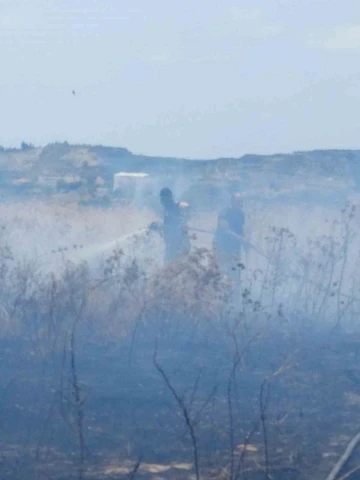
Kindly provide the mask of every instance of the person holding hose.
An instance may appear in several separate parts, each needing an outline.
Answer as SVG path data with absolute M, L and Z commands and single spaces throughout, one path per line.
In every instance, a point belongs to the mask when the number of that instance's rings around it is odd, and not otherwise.
M 232 195 L 231 200 L 231 206 L 220 211 L 218 217 L 218 224 L 215 233 L 214 246 L 214 250 L 220 267 L 227 273 L 237 270 L 237 264 L 241 262 L 241 254 L 243 249 L 248 247 L 244 239 L 245 217 L 243 210 L 243 204 L 241 194 L 237 192 Z
M 188 217 L 189 205 L 185 202 L 175 202 L 173 196 L 172 191 L 166 187 L 160 191 L 160 201 L 164 209 L 164 214 L 162 226 L 155 222 L 150 225 L 149 229 L 152 231 L 161 231 L 165 244 L 165 263 L 179 259 L 190 252 L 190 240 L 186 223 Z

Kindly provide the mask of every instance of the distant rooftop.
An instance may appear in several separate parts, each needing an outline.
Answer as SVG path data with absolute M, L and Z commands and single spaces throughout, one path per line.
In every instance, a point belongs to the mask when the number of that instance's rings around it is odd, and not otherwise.
M 148 177 L 149 175 L 149 174 L 141 172 L 120 172 L 115 174 L 115 177 L 139 177 L 143 178 L 144 177 Z

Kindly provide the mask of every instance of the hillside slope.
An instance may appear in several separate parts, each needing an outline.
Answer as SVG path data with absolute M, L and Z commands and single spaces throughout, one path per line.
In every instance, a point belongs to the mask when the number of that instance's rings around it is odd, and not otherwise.
M 0 167 L 1 171 L 26 172 L 30 174 L 65 174 L 74 173 L 85 166 L 97 168 L 112 175 L 118 171 L 135 171 L 146 170 L 151 172 L 168 171 L 215 171 L 219 170 L 232 171 L 248 169 L 271 168 L 282 174 L 292 174 L 301 172 L 305 170 L 320 175 L 345 175 L 359 169 L 360 161 L 360 150 L 327 150 L 303 151 L 286 154 L 260 155 L 248 154 L 238 158 L 224 158 L 200 160 L 195 160 L 171 157 L 158 157 L 135 154 L 125 148 L 87 145 L 71 145 L 66 142 L 50 144 L 42 147 L 27 147 L 23 149 L 0 149 Z
M 199 181 L 212 184 L 233 183 L 235 188 L 253 188 L 258 191 L 264 188 L 282 189 L 311 188 L 321 185 L 328 187 L 340 185 L 352 188 L 360 185 L 360 150 L 324 150 L 297 152 L 289 154 L 259 155 L 250 154 L 237 158 L 221 158 L 210 160 L 197 160 L 157 157 L 135 154 L 125 148 L 96 145 L 71 145 L 65 142 L 51 144 L 41 147 L 32 147 L 24 143 L 20 149 L 0 149 L 0 188 L 6 189 L 15 187 L 19 191 L 36 189 L 39 184 L 64 184 L 90 185 L 90 189 L 100 186 L 108 191 L 112 190 L 114 173 L 121 171 L 143 171 L 163 179 L 170 186 L 175 182 L 181 182 L 185 185 L 195 184 Z

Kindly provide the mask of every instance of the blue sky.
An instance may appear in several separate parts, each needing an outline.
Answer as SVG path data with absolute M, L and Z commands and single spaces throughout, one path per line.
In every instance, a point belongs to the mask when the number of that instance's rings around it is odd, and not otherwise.
M 0 87 L 0 145 L 18 145 L 23 140 L 41 145 L 54 141 L 63 141 L 124 146 L 137 153 L 203 158 L 241 155 L 245 153 L 270 153 L 319 148 L 360 148 L 360 0 L 136 0 L 0 0 L 0 56 L 1 64 Z

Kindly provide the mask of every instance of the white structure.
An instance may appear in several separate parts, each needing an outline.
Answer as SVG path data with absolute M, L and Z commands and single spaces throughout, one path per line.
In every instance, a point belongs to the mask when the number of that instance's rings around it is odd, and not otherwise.
M 135 189 L 147 186 L 150 184 L 150 178 L 149 174 L 140 172 L 119 172 L 114 175 L 114 180 L 113 191 L 117 190 L 122 189 L 126 190 L 130 188 L 131 189 Z
M 114 183 L 113 188 L 114 192 L 117 192 L 120 196 L 129 200 L 136 201 L 146 197 L 152 194 L 153 186 L 153 178 L 149 174 L 141 172 L 120 172 L 114 175 Z

